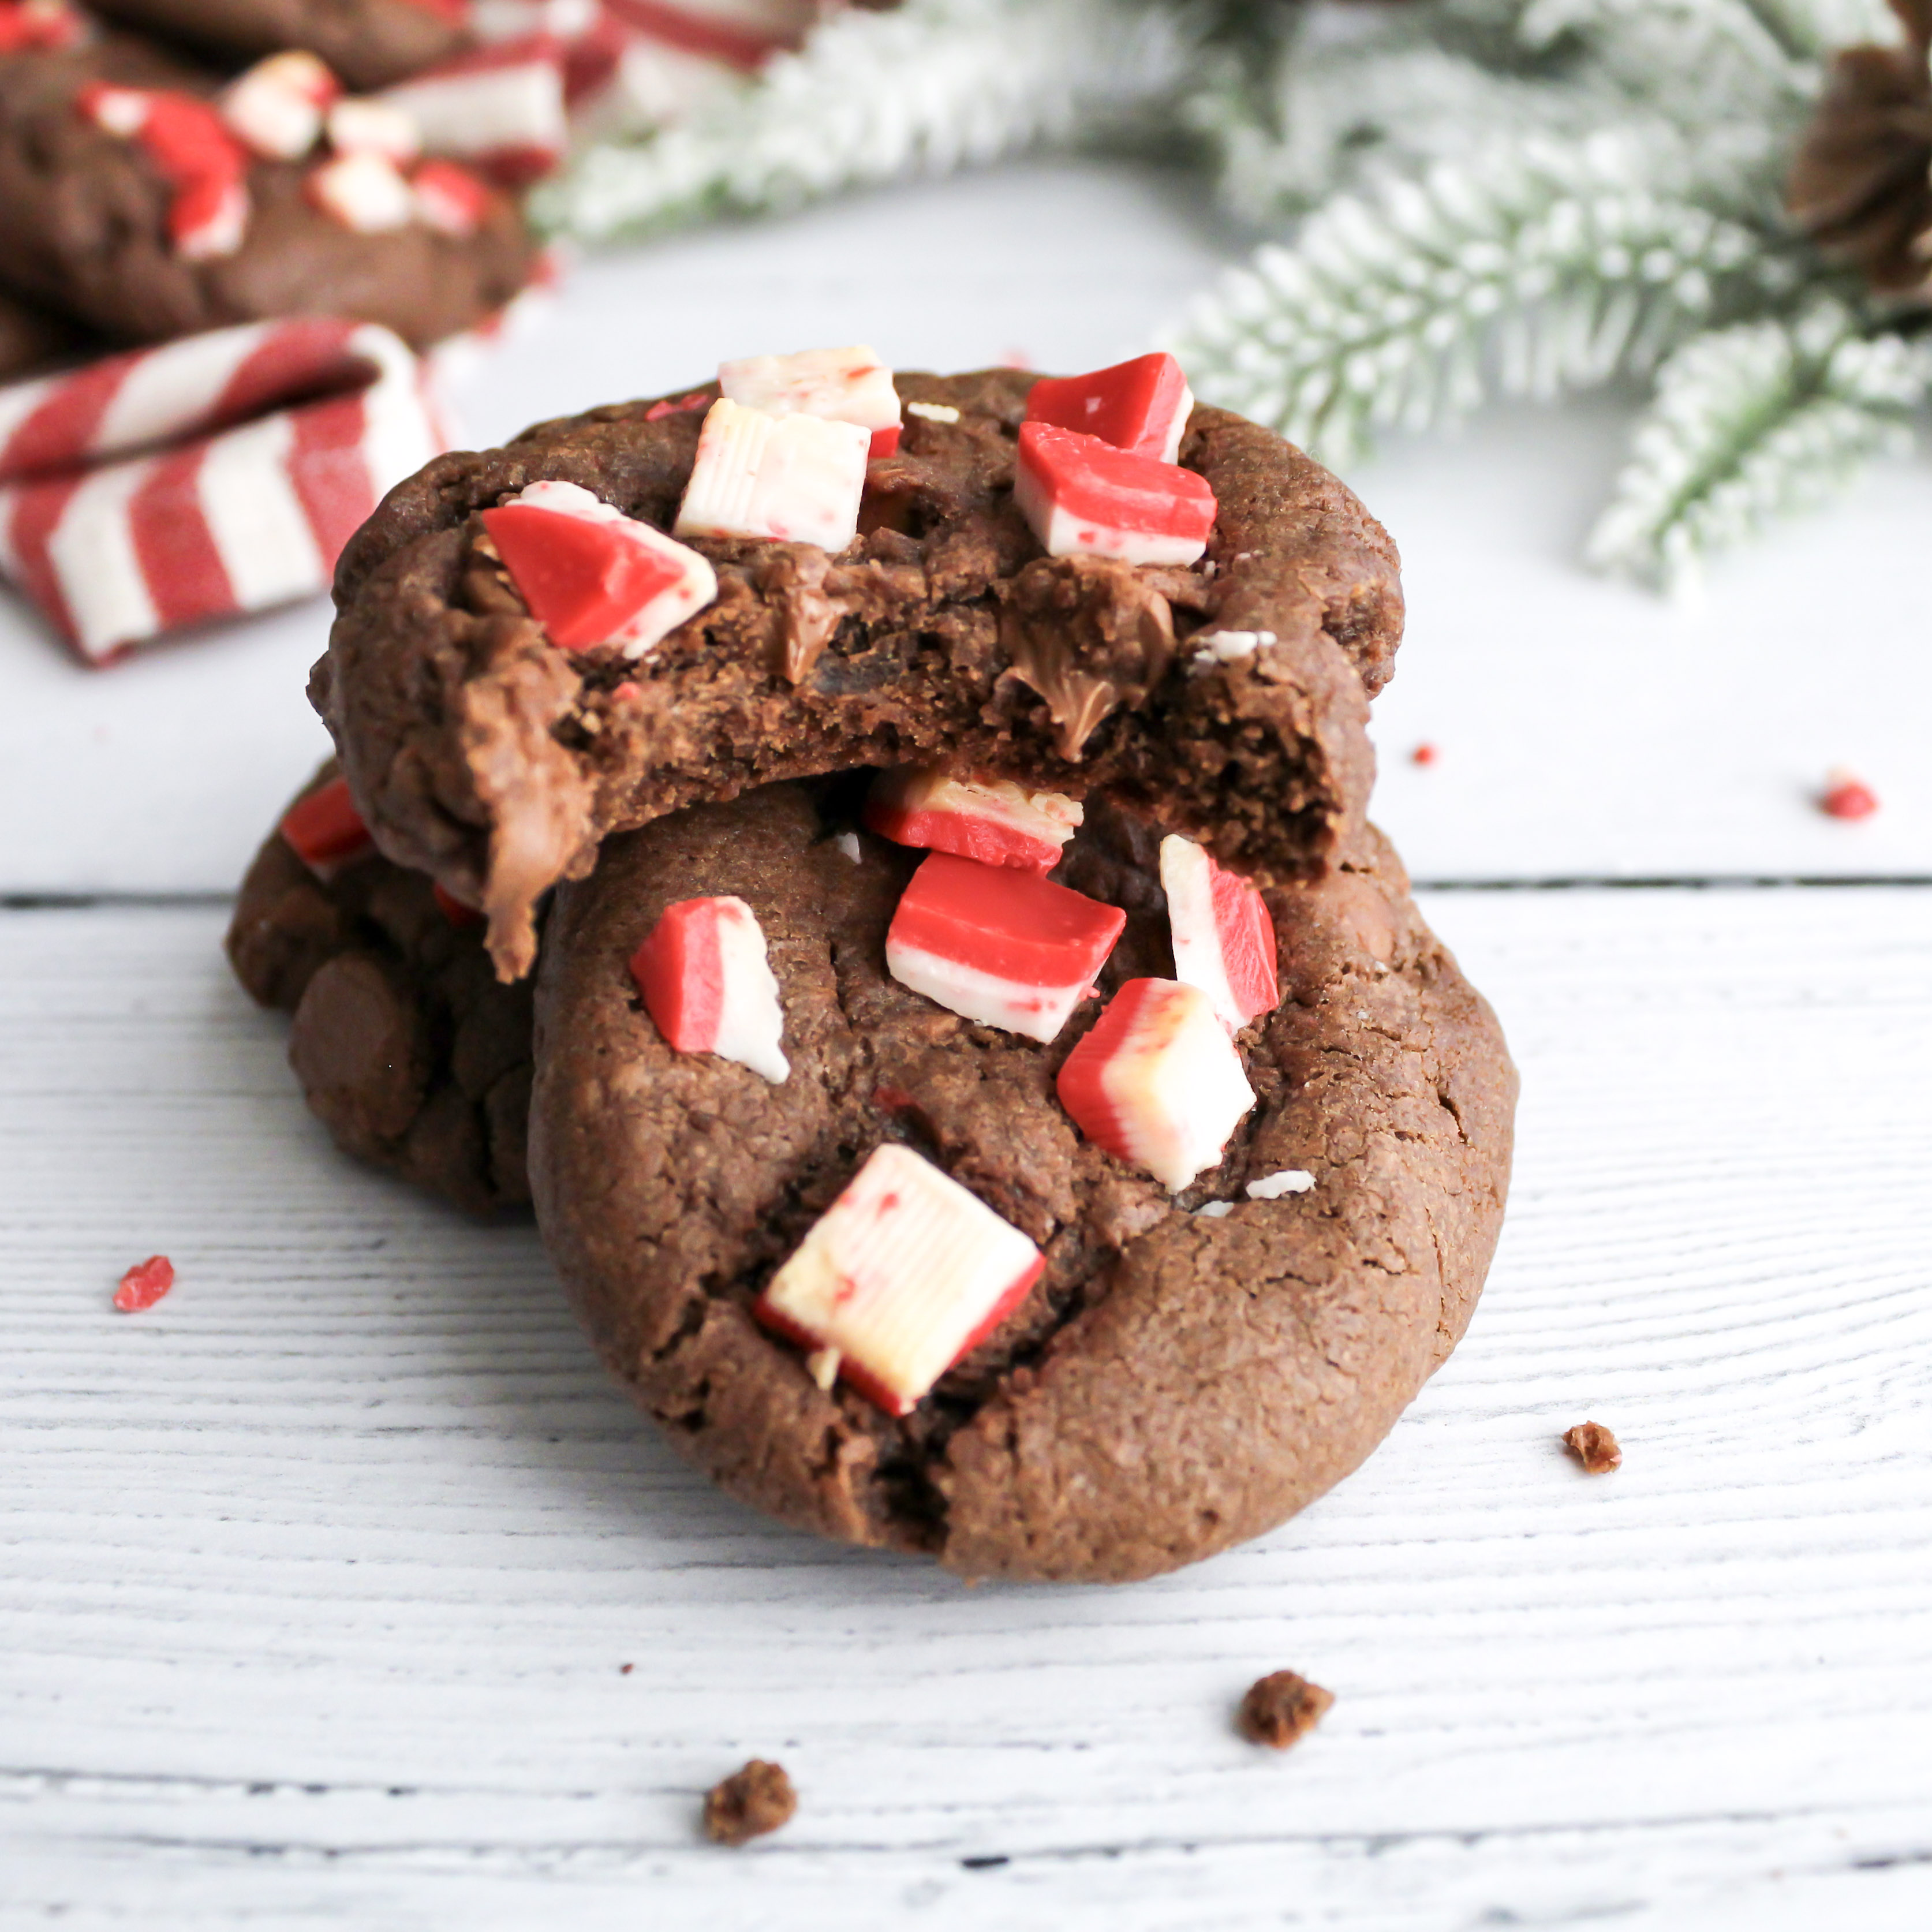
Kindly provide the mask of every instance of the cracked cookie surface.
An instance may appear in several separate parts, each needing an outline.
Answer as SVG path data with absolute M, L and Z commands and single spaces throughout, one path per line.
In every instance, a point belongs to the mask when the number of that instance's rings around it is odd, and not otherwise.
M 703 408 L 630 403 L 535 427 L 501 449 L 442 457 L 393 491 L 345 551 L 336 576 L 337 620 L 310 694 L 334 734 L 359 808 L 383 848 L 489 913 L 491 950 L 506 976 L 529 970 L 534 906 L 557 880 L 585 876 L 606 836 L 760 784 L 856 766 L 928 760 L 1081 796 L 1102 793 L 1207 844 L 1235 870 L 1280 882 L 1319 872 L 1359 827 L 1373 768 L 1364 733 L 1368 698 L 1388 677 L 1402 621 L 1396 554 L 1386 534 L 1338 480 L 1273 434 L 1222 410 L 1196 409 L 1180 456 L 1214 486 L 1220 508 L 1207 558 L 1190 570 L 1045 556 L 1012 500 L 1015 440 L 1034 376 L 1000 370 L 946 378 L 901 372 L 901 398 L 958 412 L 956 422 L 908 412 L 898 452 L 871 465 L 859 538 L 839 555 L 788 542 L 697 541 L 719 575 L 719 598 L 642 660 L 554 647 L 493 554 L 478 513 L 540 479 L 574 482 L 628 514 L 669 528 L 694 461 Z
M 1463 1331 L 1497 1239 L 1510 1161 L 1516 1078 L 1493 1016 L 1419 916 L 1387 842 L 1360 828 L 1323 878 L 1267 890 L 1280 942 L 1282 1004 L 1237 1037 L 1258 1101 L 1216 1166 L 1177 1196 L 1082 1138 L 1054 1096 L 1054 1074 L 1100 1009 L 1089 1001 L 1050 1046 L 969 1023 L 900 986 L 885 972 L 883 939 L 899 894 L 922 855 L 862 832 L 850 858 L 856 776 L 681 812 L 609 842 L 594 875 L 560 892 L 546 930 L 538 992 L 530 1172 L 540 1222 L 566 1288 L 604 1358 L 681 1451 L 732 1492 L 790 1522 L 856 1543 L 928 1554 L 968 1576 L 1118 1581 L 1166 1570 L 1262 1532 L 1316 1497 L 1364 1458 Z M 1022 1305 L 902 1420 L 812 1380 L 801 1353 L 752 1321 L 753 1298 L 874 1148 L 904 1141 L 1041 1245 L 1046 1271 Z M 734 1062 L 671 1051 L 642 1010 L 627 962 L 668 902 L 711 892 L 736 894 L 758 914 L 781 989 L 791 1077 L 776 1087 Z M 1095 800 L 1054 878 L 1126 911 L 1127 928 L 1099 984 L 1103 999 L 1127 977 L 1173 972 L 1154 832 Z M 1251 1199 L 1246 1184 L 1294 1168 L 1315 1177 L 1307 1191 Z

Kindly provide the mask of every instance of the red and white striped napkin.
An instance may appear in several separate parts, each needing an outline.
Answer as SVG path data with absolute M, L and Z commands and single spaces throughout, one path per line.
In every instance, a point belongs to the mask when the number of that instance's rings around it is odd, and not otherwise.
M 292 319 L 220 329 L 100 361 L 68 373 L 0 388 L 0 572 L 35 602 L 90 663 L 106 663 L 136 644 L 178 628 L 310 596 L 327 588 L 340 550 L 389 488 L 448 446 L 428 398 L 418 358 L 398 337 L 381 326 L 328 319 Z

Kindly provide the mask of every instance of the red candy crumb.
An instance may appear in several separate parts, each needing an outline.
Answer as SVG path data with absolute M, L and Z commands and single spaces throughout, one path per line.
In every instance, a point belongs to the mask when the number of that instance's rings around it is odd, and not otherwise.
M 175 1271 L 170 1260 L 165 1256 L 157 1255 L 128 1270 L 122 1278 L 113 1298 L 113 1307 L 123 1312 L 140 1312 L 152 1307 L 166 1294 L 174 1284 Z
M 1872 816 L 1880 808 L 1876 794 L 1862 782 L 1846 772 L 1832 773 L 1826 789 L 1818 800 L 1819 808 L 1828 816 L 1852 822 Z
M 296 802 L 286 813 L 278 828 L 284 841 L 311 870 L 326 878 L 344 864 L 371 848 L 373 841 L 353 802 L 346 778 L 338 777 Z
M 1419 766 L 1429 766 L 1437 762 L 1439 757 L 1438 748 L 1432 742 L 1425 741 L 1417 745 L 1410 754 L 1412 762 Z

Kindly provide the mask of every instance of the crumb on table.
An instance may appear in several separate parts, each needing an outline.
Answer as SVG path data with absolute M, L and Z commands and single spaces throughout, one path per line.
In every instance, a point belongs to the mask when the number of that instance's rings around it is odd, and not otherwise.
M 1615 1436 L 1606 1426 L 1588 1420 L 1569 1429 L 1562 1439 L 1587 1474 L 1593 1475 L 1610 1472 L 1621 1466 L 1622 1452 Z
M 736 1846 L 781 1827 L 793 1816 L 796 1807 L 796 1795 L 786 1772 L 776 1763 L 754 1759 L 715 1786 L 706 1796 L 702 1818 L 706 1837 L 719 1844 Z
M 1242 1700 L 1238 1714 L 1238 1728 L 1250 1741 L 1283 1750 L 1291 1747 L 1314 1728 L 1334 1701 L 1333 1694 L 1291 1671 L 1282 1670 L 1264 1676 L 1252 1684 Z

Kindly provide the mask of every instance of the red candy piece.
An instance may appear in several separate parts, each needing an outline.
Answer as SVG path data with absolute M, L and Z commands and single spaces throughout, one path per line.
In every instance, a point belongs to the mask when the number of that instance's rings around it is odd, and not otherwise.
M 615 639 L 641 609 L 683 582 L 686 570 L 679 561 L 628 535 L 620 525 L 528 504 L 512 503 L 482 512 L 482 520 L 526 603 L 557 646 L 579 650 Z
M 1034 1244 L 960 1184 L 907 1147 L 890 1142 L 878 1148 L 752 1305 L 761 1324 L 814 1352 L 808 1366 L 826 1387 L 836 1374 L 874 1405 L 896 1416 L 909 1413 L 946 1370 L 994 1331 L 1043 1272 L 1044 1258 Z
M 75 45 L 80 38 L 81 25 L 79 16 L 58 0 L 49 4 L 12 4 L 12 0 L 0 0 L 0 55 L 32 50 L 54 50 Z
M 790 1070 L 781 1046 L 784 1018 L 762 932 L 750 908 L 735 896 L 716 896 L 682 901 L 668 906 L 630 962 L 630 969 L 650 1015 L 668 1044 L 678 1052 L 717 1054 L 746 1066 L 774 1084 L 784 1082 Z
M 1234 1130 L 1255 1102 L 1240 1059 L 1206 994 L 1200 988 L 1174 981 L 1142 978 L 1126 982 L 1064 1062 L 1055 1083 L 1060 1101 L 1085 1136 L 1117 1157 L 1145 1168 L 1172 1192 L 1178 1192 L 1219 1160 Z
M 874 430 L 872 434 L 868 455 L 868 461 L 877 460 L 896 454 L 902 434 L 902 424 L 895 424 L 886 428 Z
M 881 772 L 872 786 L 862 816 L 867 828 L 901 844 L 951 853 L 992 866 L 1010 866 L 1042 874 L 1052 871 L 1083 816 L 1082 808 L 1072 799 L 1053 793 L 1029 794 L 1012 782 L 958 779 L 915 765 Z
M 1417 745 L 1410 754 L 1412 763 L 1419 766 L 1426 767 L 1437 762 L 1440 754 L 1438 748 L 1432 742 L 1426 741 Z
M 456 897 L 439 883 L 434 883 L 432 888 L 434 901 L 451 928 L 460 930 L 484 923 L 484 914 Z
M 298 801 L 286 812 L 278 827 L 281 837 L 310 869 L 326 879 L 350 860 L 372 848 L 372 839 L 353 802 L 346 778 L 339 776 Z
M 166 1294 L 175 1282 L 175 1271 L 170 1258 L 158 1254 L 125 1271 L 113 1297 L 113 1307 L 122 1312 L 140 1312 L 152 1306 Z
M 900 982 L 968 1018 L 1047 1042 L 1057 1036 L 1077 1001 L 1087 992 L 1125 926 L 1125 913 L 1033 874 L 935 852 L 924 860 L 901 898 L 887 935 L 885 952 L 889 970 Z
M 1862 782 L 1848 775 L 1836 777 L 1819 800 L 1820 808 L 1828 816 L 1845 820 L 1858 820 L 1874 814 L 1879 809 L 1879 801 L 1874 792 Z
M 410 179 L 418 211 L 427 224 L 440 232 L 460 238 L 473 234 L 481 225 L 494 198 L 492 190 L 475 174 L 452 162 L 434 159 L 419 164 Z
M 1168 464 L 1173 463 L 1194 400 L 1180 366 L 1172 355 L 1154 353 L 1082 376 L 1040 380 L 1029 393 L 1025 418 L 1094 436 L 1120 449 Z
M 1266 904 L 1254 885 L 1220 867 L 1203 848 L 1171 834 L 1162 841 L 1160 854 L 1160 878 L 1168 903 L 1178 980 L 1198 987 L 1209 996 L 1222 1022 L 1233 1033 L 1260 1013 L 1272 1011 L 1279 1004 L 1276 935 Z
M 1014 498 L 1048 555 L 1108 556 L 1141 564 L 1188 564 L 1204 552 L 1218 508 L 1213 490 L 1203 478 L 1177 466 L 1120 450 L 1097 438 L 1029 421 L 1019 430 Z
M 658 421 L 675 414 L 707 410 L 715 398 L 706 392 L 700 391 L 676 399 L 664 399 L 655 403 L 646 410 L 644 419 L 648 422 Z
M 144 92 L 93 82 L 75 96 L 79 112 L 104 130 L 137 140 L 175 191 L 167 219 L 170 238 L 184 258 L 198 260 L 230 254 L 239 246 L 249 211 L 245 182 L 249 157 L 212 105 L 190 95 L 167 91 Z

